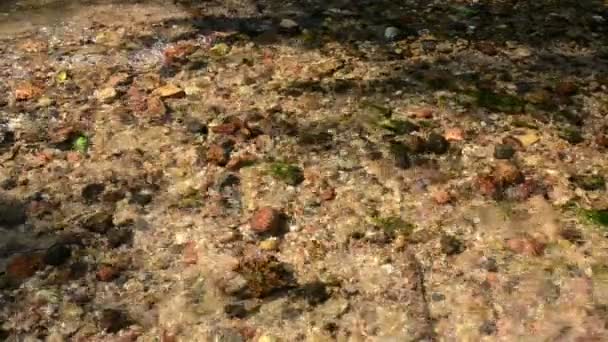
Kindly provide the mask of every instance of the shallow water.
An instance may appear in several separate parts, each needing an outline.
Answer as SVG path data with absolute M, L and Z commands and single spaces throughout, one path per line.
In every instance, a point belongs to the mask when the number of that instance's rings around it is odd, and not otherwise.
M 35 30 L 47 30 L 64 26 L 69 24 L 73 28 L 85 27 L 94 23 L 101 23 L 108 26 L 128 22 L 150 20 L 180 12 L 179 8 L 174 6 L 171 1 L 154 1 L 156 0 L 122 2 L 114 0 L 9 0 L 0 2 L 0 38 L 11 38 Z

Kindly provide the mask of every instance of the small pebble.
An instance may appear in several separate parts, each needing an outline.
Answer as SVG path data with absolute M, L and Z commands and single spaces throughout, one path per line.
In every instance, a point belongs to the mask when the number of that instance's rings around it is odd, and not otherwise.
M 57 244 L 52 246 L 47 250 L 45 254 L 44 259 L 45 264 L 53 266 L 58 266 L 63 264 L 69 259 L 71 255 L 71 251 L 70 247 L 64 244 Z
M 436 133 L 431 133 L 428 138 L 426 144 L 426 150 L 432 153 L 437 154 L 443 154 L 447 152 L 449 148 L 449 143 L 444 136 Z
M 510 159 L 514 156 L 515 152 L 515 150 L 513 146 L 509 144 L 499 144 L 495 146 L 494 155 L 495 159 Z
M 253 231 L 257 233 L 264 233 L 276 231 L 280 228 L 282 221 L 281 213 L 277 210 L 273 208 L 269 207 L 264 207 L 257 210 L 252 217 L 250 221 L 250 226 Z
M 401 30 L 396 27 L 392 26 L 390 26 L 385 29 L 384 34 L 385 39 L 389 41 L 393 41 L 397 39 L 398 39 L 401 34 Z

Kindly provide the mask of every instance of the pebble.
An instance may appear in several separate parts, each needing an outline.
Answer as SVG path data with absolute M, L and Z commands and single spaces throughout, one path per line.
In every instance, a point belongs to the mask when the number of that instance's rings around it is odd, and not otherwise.
M 222 145 L 216 144 L 211 144 L 207 150 L 206 158 L 208 162 L 215 164 L 219 166 L 224 166 L 228 163 L 230 156 L 230 150 Z
M 104 282 L 108 282 L 113 280 L 118 276 L 120 272 L 115 268 L 111 266 L 107 265 L 102 265 L 98 270 L 96 273 L 96 278 L 100 281 Z
M 104 309 L 101 314 L 99 325 L 101 329 L 109 333 L 116 333 L 130 325 L 130 320 L 127 315 L 123 312 L 119 310 L 113 309 Z
M 449 148 L 449 143 L 444 136 L 436 133 L 431 133 L 428 138 L 426 144 L 426 150 L 432 153 L 437 154 L 443 154 L 447 152 Z
M 158 88 L 153 91 L 153 94 L 158 96 L 161 98 L 178 98 L 182 97 L 186 94 L 185 93 L 183 89 L 175 85 L 171 84 L 166 85 Z
M 524 179 L 523 175 L 516 165 L 510 162 L 504 161 L 499 161 L 495 166 L 493 173 L 493 177 L 498 183 L 504 186 L 510 185 L 522 182 Z
M 265 240 L 264 240 L 259 243 L 259 248 L 263 250 L 270 251 L 274 251 L 278 250 L 279 246 L 279 241 L 275 238 L 270 238 Z
M 113 213 L 108 210 L 102 210 L 95 213 L 84 219 L 82 223 L 82 227 L 90 231 L 98 233 L 104 233 L 111 228 L 114 227 L 113 218 Z
M 282 19 L 279 24 L 280 27 L 284 30 L 292 31 L 297 29 L 299 26 L 299 24 L 295 21 L 291 19 L 289 19 L 285 18 L 287 19 Z
M 494 155 L 495 159 L 510 159 L 514 156 L 515 152 L 515 150 L 513 146 L 509 144 L 499 144 L 495 146 Z
M 16 199 L 4 196 L 0 196 L 0 226 L 13 227 L 25 223 L 27 218 L 26 213 L 26 209 L 25 205 Z
M 250 220 L 250 226 L 253 231 L 257 233 L 261 233 L 274 232 L 281 228 L 282 220 L 282 216 L 279 210 L 269 207 L 264 207 L 257 210 L 254 214 Z
M 464 243 L 457 238 L 453 236 L 449 235 L 443 235 L 440 240 L 441 249 L 442 253 L 443 253 L 449 256 L 458 254 L 462 253 L 465 249 Z
M 272 335 L 270 335 L 264 334 L 258 338 L 257 342 L 279 342 L 279 339 Z
M 131 230 L 124 228 L 111 228 L 107 233 L 107 237 L 110 248 L 116 248 L 121 246 L 130 242 L 133 236 L 133 234 Z
M 528 256 L 538 256 L 542 255 L 545 248 L 545 244 L 539 241 L 534 238 L 528 237 L 524 237 L 520 238 L 516 238 L 510 239 L 506 242 L 507 247 L 516 253 Z
M 117 92 L 115 88 L 111 87 L 106 87 L 95 92 L 95 95 L 98 100 L 103 103 L 109 103 L 113 101 L 117 96 Z
M 84 198 L 85 202 L 89 203 L 98 201 L 100 196 L 104 191 L 106 186 L 102 183 L 91 183 L 82 188 L 81 195 Z
M 55 266 L 59 266 L 65 263 L 70 258 L 72 253 L 71 249 L 68 245 L 62 244 L 57 244 L 50 247 L 46 252 L 43 259 L 44 263 L 48 265 Z
M 392 26 L 390 26 L 385 29 L 384 34 L 385 39 L 389 41 L 393 41 L 397 39 L 398 39 L 401 34 L 401 30 L 396 27 Z
M 10 279 L 17 280 L 23 280 L 28 278 L 32 276 L 41 268 L 42 264 L 42 259 L 41 255 L 33 253 L 28 254 L 24 254 L 15 256 L 11 259 L 6 267 L 6 273 Z

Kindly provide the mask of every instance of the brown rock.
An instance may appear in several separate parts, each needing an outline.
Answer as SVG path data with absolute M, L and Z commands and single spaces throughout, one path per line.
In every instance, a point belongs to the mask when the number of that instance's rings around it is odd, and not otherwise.
M 334 199 L 336 195 L 335 189 L 331 187 L 324 189 L 320 194 L 320 198 L 324 201 L 330 201 Z
M 602 134 L 601 134 L 597 136 L 596 140 L 596 144 L 601 147 L 604 148 L 608 148 L 608 135 Z
M 196 243 L 192 241 L 189 241 L 185 246 L 183 250 L 183 262 L 188 265 L 192 265 L 197 264 L 198 260 L 198 249 Z
M 132 112 L 137 113 L 144 113 L 147 107 L 146 101 L 146 97 L 145 93 L 135 86 L 131 86 L 127 92 L 128 101 L 128 105 Z
M 432 117 L 434 113 L 434 109 L 431 107 L 422 107 L 415 109 L 412 113 L 412 117 L 422 119 L 428 119 Z
M 464 140 L 464 131 L 460 128 L 450 128 L 446 130 L 444 134 L 444 138 L 449 141 L 460 141 Z
M 276 231 L 280 228 L 282 219 L 281 214 L 278 210 L 270 207 L 262 207 L 256 211 L 250 220 L 250 226 L 253 231 L 257 233 L 264 233 Z
M 32 276 L 43 266 L 41 254 L 28 254 L 18 255 L 12 258 L 9 262 L 6 268 L 6 273 L 9 278 L 17 281 L 24 280 Z
M 513 163 L 506 161 L 499 161 L 494 168 L 493 177 L 500 185 L 505 186 L 520 183 L 524 180 L 523 174 L 521 172 Z
M 240 119 L 236 118 L 231 118 L 226 122 L 211 128 L 212 132 L 219 134 L 230 135 L 232 135 L 240 131 L 244 127 L 243 123 Z
M 476 182 L 476 186 L 479 190 L 479 192 L 483 195 L 491 197 L 495 196 L 498 192 L 499 187 L 496 181 L 493 177 L 489 176 L 481 176 L 477 178 Z
M 184 90 L 177 86 L 172 84 L 168 84 L 153 90 L 153 94 L 158 96 L 162 98 L 180 98 L 184 96 L 185 96 L 185 94 Z
M 452 196 L 448 191 L 444 190 L 437 190 L 439 191 L 435 191 L 432 195 L 433 200 L 438 204 L 443 205 L 448 203 L 452 201 Z
M 578 87 L 577 86 L 574 82 L 568 81 L 563 81 L 559 83 L 558 83 L 555 88 L 555 92 L 559 95 L 565 97 L 574 95 L 578 91 Z
M 114 279 L 120 274 L 119 270 L 111 266 L 107 265 L 102 265 L 98 270 L 96 274 L 96 277 L 99 281 L 106 282 L 112 281 Z
M 498 51 L 494 44 L 488 41 L 481 41 L 476 46 L 478 50 L 484 54 L 491 56 L 497 55 Z
M 165 63 L 170 64 L 176 61 L 184 58 L 191 54 L 195 50 L 195 46 L 191 44 L 177 44 L 166 48 L 163 52 L 165 59 Z
M 226 148 L 221 145 L 217 144 L 213 144 L 209 146 L 207 151 L 206 158 L 208 162 L 213 163 L 220 166 L 224 166 L 228 163 L 229 159 L 230 151 Z
M 241 168 L 251 164 L 255 163 L 256 159 L 256 157 L 250 154 L 246 154 L 248 153 L 242 155 L 231 158 L 229 162 L 226 164 L 226 168 L 227 168 L 234 171 L 241 169 Z
M 510 239 L 506 242 L 507 247 L 516 253 L 528 256 L 538 256 L 542 255 L 546 246 L 545 244 L 532 237 L 524 237 L 520 238 L 516 238 Z
M 160 97 L 153 96 L 146 99 L 146 113 L 149 117 L 154 118 L 159 118 L 163 117 L 166 113 L 167 111 L 166 107 L 164 103 Z
M 36 86 L 29 82 L 25 82 L 17 85 L 14 91 L 14 96 L 17 101 L 24 101 L 29 100 L 41 94 L 42 93 L 42 89 Z

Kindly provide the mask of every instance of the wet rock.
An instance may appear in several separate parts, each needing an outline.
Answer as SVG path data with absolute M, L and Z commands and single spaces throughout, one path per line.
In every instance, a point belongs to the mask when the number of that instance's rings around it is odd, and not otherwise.
M 224 313 L 230 318 L 243 318 L 247 316 L 248 312 L 246 308 L 244 303 L 229 303 L 224 306 Z
M 273 177 L 284 182 L 289 185 L 295 186 L 299 184 L 304 181 L 304 176 L 303 172 L 301 168 L 295 165 L 279 162 L 275 162 L 270 165 L 270 172 Z
M 194 119 L 190 119 L 186 121 L 185 126 L 187 131 L 193 134 L 199 134 L 204 135 L 208 133 L 208 129 L 207 126 L 198 120 Z
M 453 45 L 449 42 L 442 42 L 438 44 L 437 44 L 436 48 L 437 52 L 442 53 L 451 53 L 453 50 Z
M 280 29 L 282 32 L 289 33 L 295 33 L 299 31 L 299 24 L 295 21 L 291 19 L 282 19 L 279 24 Z
M 436 133 L 431 133 L 428 138 L 426 144 L 426 151 L 436 154 L 443 154 L 447 152 L 449 148 L 449 143 L 444 136 Z
M 566 97 L 571 96 L 577 93 L 578 89 L 578 87 L 575 82 L 567 81 L 562 81 L 557 84 L 555 88 L 555 91 L 558 95 Z
M 401 31 L 399 28 L 393 26 L 389 26 L 388 28 L 387 26 L 384 32 L 384 38 L 389 41 L 394 41 L 400 38 L 402 32 Z
M 518 148 L 511 143 L 511 141 L 507 141 L 507 139 L 513 139 L 517 142 L 517 146 L 519 146 L 523 149 L 527 148 L 532 145 L 538 142 L 540 138 L 535 130 L 529 130 L 524 132 L 516 134 L 510 137 L 503 139 L 503 143 L 510 144 L 515 148 Z
M 29 253 L 25 254 L 19 255 L 13 257 L 9 262 L 6 267 L 6 273 L 8 277 L 12 280 L 19 281 L 24 280 L 34 275 L 42 266 L 42 256 L 37 253 Z
M 168 84 L 166 85 L 158 88 L 154 90 L 152 94 L 160 97 L 161 98 L 180 98 L 184 96 L 185 96 L 185 94 L 184 90 L 177 86 L 173 84 Z
M 515 148 L 512 145 L 508 144 L 499 144 L 495 146 L 494 155 L 495 159 L 510 159 L 514 156 L 515 152 Z
M 213 144 L 208 147 L 206 155 L 206 158 L 208 162 L 215 164 L 219 166 L 225 166 L 228 162 L 230 158 L 230 153 L 232 148 L 232 144 L 226 144 L 219 145 L 221 144 Z
M 506 244 L 508 248 L 512 250 L 513 252 L 527 256 L 538 256 L 542 255 L 546 246 L 545 244 L 532 237 L 522 237 L 520 238 L 514 238 L 507 240 Z
M 604 177 L 600 175 L 576 175 L 571 177 L 570 176 L 570 181 L 575 184 L 582 189 L 587 191 L 606 190 L 606 183 Z
M 332 187 L 328 187 L 320 192 L 319 197 L 324 201 L 330 201 L 336 198 L 336 192 L 334 188 Z
M 13 227 L 25 223 L 27 218 L 26 213 L 26 206 L 20 201 L 16 199 L 5 196 L 0 196 L 0 226 Z
M 452 195 L 447 191 L 445 190 L 439 190 L 434 192 L 433 191 L 432 197 L 435 202 L 436 203 L 442 205 L 450 203 L 453 199 Z
M 160 97 L 156 96 L 151 96 L 145 100 L 145 104 L 146 103 L 144 112 L 147 117 L 151 119 L 159 119 L 165 116 L 167 112 L 167 109 L 163 101 Z
M 105 189 L 105 185 L 102 183 L 92 183 L 84 186 L 81 192 L 81 195 L 87 203 L 91 203 L 99 201 L 99 196 L 103 193 Z
M 476 44 L 476 46 L 477 50 L 478 50 L 484 54 L 491 56 L 496 56 L 494 55 L 498 54 L 498 50 L 495 45 L 492 42 L 488 41 L 481 41 Z
M 190 242 L 187 242 L 182 252 L 183 258 L 183 262 L 187 265 L 194 265 L 198 263 L 199 256 L 198 249 L 196 242 L 192 241 L 188 241 Z
M 99 321 L 99 327 L 104 331 L 110 333 L 116 333 L 126 328 L 131 325 L 131 321 L 127 314 L 122 311 L 114 309 L 104 309 L 101 314 Z
M 321 282 L 314 282 L 305 284 L 298 288 L 295 292 L 296 296 L 300 297 L 306 300 L 309 305 L 313 306 L 318 305 L 325 302 L 330 298 L 330 294 L 325 283 Z
M 462 253 L 465 249 L 465 245 L 459 239 L 454 236 L 450 235 L 443 235 L 440 240 L 441 252 L 449 256 L 458 254 Z
M 497 272 L 498 270 L 498 266 L 496 260 L 493 258 L 485 258 L 487 259 L 483 260 L 480 266 L 484 269 L 489 272 Z
M 97 280 L 104 282 L 109 282 L 117 278 L 120 273 L 120 271 L 115 267 L 108 265 L 103 265 L 97 270 L 96 275 Z
M 117 92 L 115 88 L 111 87 L 106 87 L 95 92 L 95 95 L 98 100 L 99 101 L 103 103 L 111 103 L 117 96 Z
M 404 138 L 402 142 L 411 153 L 423 153 L 426 147 L 426 141 L 420 137 L 418 136 L 413 135 L 409 135 Z
M 269 233 L 276 232 L 282 228 L 283 218 L 281 212 L 273 208 L 269 207 L 264 207 L 257 210 L 251 218 L 250 221 L 250 226 L 253 231 L 260 234 L 263 233 Z
M 460 141 L 464 140 L 464 131 L 460 128 L 456 127 L 455 128 L 451 128 L 447 129 L 444 133 L 444 136 L 447 141 Z
M 526 180 L 521 183 L 510 186 L 503 190 L 504 199 L 515 201 L 522 201 L 527 199 L 534 193 L 539 190 L 539 186 L 535 181 L 531 180 Z
M 268 251 L 274 251 L 278 250 L 279 246 L 279 241 L 275 238 L 270 238 L 265 240 L 264 240 L 259 243 L 259 247 L 261 250 Z
M 47 249 L 45 254 L 43 260 L 45 264 L 53 266 L 59 266 L 63 264 L 68 261 L 72 254 L 71 248 L 67 245 L 63 244 L 56 244 Z
M 113 218 L 113 212 L 109 210 L 101 210 L 92 214 L 84 219 L 82 223 L 83 228 L 93 232 L 100 233 L 104 233 L 111 228 L 114 227 Z
M 231 50 L 231 47 L 225 43 L 218 43 L 213 46 L 209 51 L 212 55 L 212 56 L 219 57 L 225 56 L 229 54 Z
M 115 248 L 119 247 L 123 245 L 128 244 L 132 241 L 133 236 L 133 232 L 126 228 L 114 228 L 110 229 L 107 233 L 107 237 L 108 241 L 110 247 Z
M 492 176 L 500 186 L 507 186 L 523 182 L 524 178 L 523 174 L 521 172 L 516 165 L 510 162 L 504 161 L 500 161 L 495 165 Z
M 293 287 L 295 283 L 292 272 L 287 267 L 287 265 L 277 260 L 274 255 L 257 252 L 253 252 L 252 254 L 244 256 L 240 261 L 236 270 L 247 282 L 245 292 L 241 295 L 259 298 L 263 298 L 277 291 Z
M 138 204 L 139 205 L 144 206 L 148 204 L 152 201 L 153 197 L 153 189 L 149 188 L 144 188 L 135 191 L 131 193 L 130 203 Z

